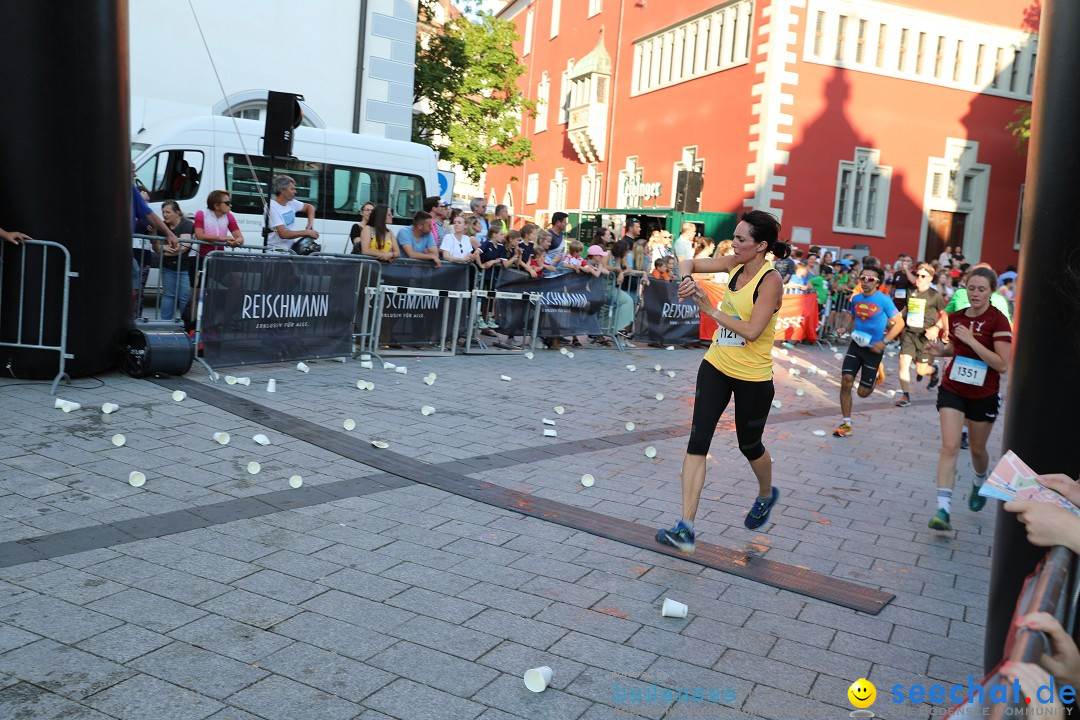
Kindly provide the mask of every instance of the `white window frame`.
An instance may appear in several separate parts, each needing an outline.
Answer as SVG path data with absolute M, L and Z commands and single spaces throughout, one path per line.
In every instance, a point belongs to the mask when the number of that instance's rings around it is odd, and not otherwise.
M 534 25 L 534 11 L 531 9 L 527 10 L 525 29 L 523 39 L 523 48 L 522 55 L 527 56 L 531 53 L 533 41 Z
M 573 72 L 574 62 L 574 58 L 568 60 L 566 70 L 562 71 L 560 79 L 558 117 L 557 124 L 568 124 L 569 110 L 572 105 L 571 98 L 572 84 L 570 79 Z
M 539 184 L 539 173 L 532 173 L 527 176 L 525 198 L 525 205 L 536 205 L 538 200 Z
M 548 206 L 554 210 L 565 211 L 568 185 L 568 178 L 566 177 L 564 168 L 555 168 L 553 177 L 549 182 L 549 201 Z
M 588 11 L 587 17 L 591 18 L 602 12 L 602 0 L 589 0 Z
M 892 168 L 880 164 L 880 150 L 856 146 L 853 160 L 839 160 L 835 199 L 832 218 L 834 232 L 877 237 L 885 237 L 891 180 Z M 873 207 L 870 202 L 870 192 L 875 177 L 877 181 Z M 843 184 L 845 172 L 850 173 L 852 180 L 846 189 Z M 859 180 L 860 174 L 864 178 L 860 187 Z
M 539 133 L 547 130 L 549 110 L 550 80 L 546 71 L 544 71 L 538 84 L 537 91 L 537 104 L 534 128 L 534 133 Z
M 552 39 L 558 36 L 561 14 L 561 4 L 562 0 L 551 0 L 551 19 L 550 38 Z
M 593 162 L 588 164 L 586 174 L 582 175 L 581 184 L 580 200 L 579 205 L 581 211 L 598 210 L 600 202 L 600 195 L 602 179 L 602 174 L 598 172 L 599 162 Z

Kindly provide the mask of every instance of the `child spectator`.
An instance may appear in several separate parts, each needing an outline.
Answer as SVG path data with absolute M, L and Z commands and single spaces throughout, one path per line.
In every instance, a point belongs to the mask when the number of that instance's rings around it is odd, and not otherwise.
M 568 250 L 567 254 L 562 257 L 562 267 L 570 269 L 578 273 L 582 272 L 583 266 L 587 263 L 582 256 L 584 249 L 583 245 L 580 241 L 574 240 L 569 242 L 567 246 Z
M 667 257 L 659 257 L 654 262 L 654 268 L 650 274 L 651 277 L 660 280 L 669 282 L 673 280 L 673 276 L 670 270 L 670 264 Z
M 529 273 L 528 265 L 535 250 L 536 239 L 539 233 L 540 229 L 538 225 L 532 223 L 528 223 L 521 228 L 520 256 L 518 260 L 518 268 Z

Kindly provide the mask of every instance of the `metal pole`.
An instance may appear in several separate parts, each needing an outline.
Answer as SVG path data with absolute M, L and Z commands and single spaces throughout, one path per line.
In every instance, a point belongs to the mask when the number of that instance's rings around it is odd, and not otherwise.
M 1018 302 L 1008 389 L 1003 450 L 1011 449 L 1038 473 L 1063 472 L 1075 477 L 1080 470 L 1080 454 L 1076 453 L 1075 418 L 1080 399 L 1080 376 L 1077 359 L 1080 354 L 1080 304 L 1075 293 L 1080 275 L 1080 245 L 1077 240 L 1077 228 L 1080 224 L 1080 184 L 1076 183 L 1075 170 L 1080 164 L 1080 133 L 1075 132 L 1080 103 L 1076 77 L 1080 77 L 1080 4 L 1072 0 L 1045 0 L 1042 11 L 1023 211 Z M 1023 580 L 1047 550 L 1029 545 L 1023 525 L 998 505 L 984 649 L 984 665 L 988 672 L 1001 658 L 1009 624 Z

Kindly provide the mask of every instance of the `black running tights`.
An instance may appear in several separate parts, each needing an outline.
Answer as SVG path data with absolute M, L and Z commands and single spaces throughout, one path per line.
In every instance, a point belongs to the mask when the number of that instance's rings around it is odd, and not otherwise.
M 735 420 L 739 449 L 749 461 L 758 460 L 765 452 L 762 438 L 774 394 L 773 381 L 749 381 L 732 378 L 721 372 L 704 359 L 699 367 L 693 415 L 693 423 L 686 453 L 694 455 L 707 455 L 719 420 L 734 394 L 735 400 Z

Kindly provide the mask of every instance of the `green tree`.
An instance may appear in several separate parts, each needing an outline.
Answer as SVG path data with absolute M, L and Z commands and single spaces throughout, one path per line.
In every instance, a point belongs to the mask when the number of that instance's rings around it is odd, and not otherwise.
M 512 22 L 496 18 L 491 12 L 477 12 L 472 20 L 464 16 L 452 19 L 428 38 L 426 45 L 418 39 L 414 80 L 414 99 L 424 109 L 413 119 L 413 140 L 438 150 L 442 158 L 461 166 L 471 179 L 476 180 L 488 164 L 517 166 L 534 157 L 531 142 L 520 135 L 521 117 L 535 115 L 535 103 L 525 98 L 517 87 L 517 80 L 526 70 L 513 51 L 513 43 L 520 39 Z M 432 25 L 431 0 L 420 0 L 420 24 Z
M 1016 120 L 1007 124 L 1006 128 L 1016 139 L 1017 151 L 1025 155 L 1030 135 L 1031 106 L 1027 104 L 1017 107 L 1014 113 Z

